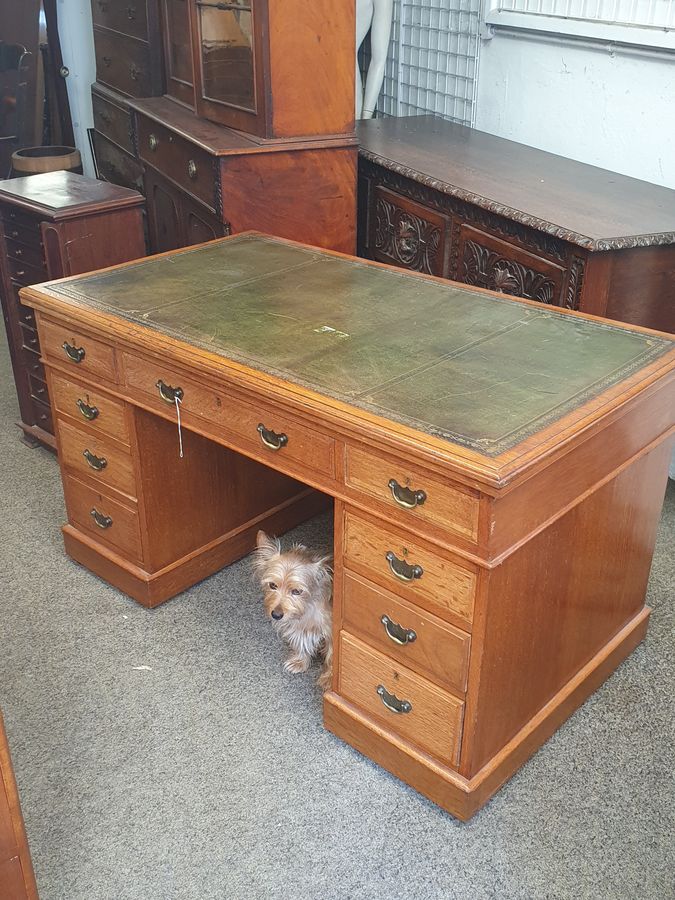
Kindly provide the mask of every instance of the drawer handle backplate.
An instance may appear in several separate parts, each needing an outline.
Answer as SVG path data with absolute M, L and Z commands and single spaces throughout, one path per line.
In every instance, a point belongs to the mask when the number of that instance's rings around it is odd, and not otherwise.
M 390 488 L 394 501 L 400 506 L 407 509 L 412 509 L 424 503 L 427 498 L 425 491 L 421 490 L 414 491 L 407 487 L 400 485 L 395 479 L 391 479 L 388 483 L 388 487 Z
M 390 619 L 386 614 L 383 614 L 380 620 L 384 627 L 387 635 L 395 644 L 404 645 L 414 642 L 417 636 L 414 630 L 404 628 L 399 624 Z
M 377 693 L 380 697 L 384 706 L 392 712 L 399 714 L 411 712 L 413 707 L 409 701 L 405 700 L 401 700 L 394 695 L 388 692 L 384 686 L 380 684 L 377 688 Z
M 151 151 L 156 151 L 159 142 L 157 138 L 154 134 L 150 134 L 148 140 L 149 146 Z
M 160 397 L 166 402 L 170 404 L 175 404 L 177 400 L 182 402 L 184 395 L 184 390 L 180 387 L 175 388 L 163 382 L 160 378 L 156 383 Z
M 197 166 L 194 160 L 190 159 L 188 163 L 187 169 L 188 175 L 191 180 L 195 180 L 197 178 L 198 172 Z
M 97 526 L 102 529 L 106 529 L 112 527 L 113 521 L 111 517 L 100 512 L 95 508 L 90 509 L 90 514 L 94 520 Z
M 262 443 L 268 448 L 275 451 L 278 451 L 288 443 L 288 436 L 284 433 L 279 434 L 271 430 L 266 429 L 264 425 L 261 422 L 257 427 Z
M 91 406 L 80 398 L 77 398 L 76 404 L 80 411 L 83 417 L 89 421 L 95 420 L 99 414 L 99 409 L 95 406 Z
M 127 18 L 130 20 L 135 20 L 136 18 L 136 7 L 131 5 L 126 7 Z
M 99 457 L 92 453 L 89 449 L 85 449 L 83 452 L 84 457 L 91 468 L 97 471 L 101 471 L 107 467 L 107 459 L 104 457 Z
M 423 568 L 417 564 L 411 565 L 404 560 L 399 560 L 392 551 L 388 551 L 385 556 L 393 575 L 401 580 L 408 582 L 421 578 L 423 574 Z
M 65 352 L 71 361 L 77 363 L 81 363 L 85 357 L 85 349 L 82 347 L 77 347 L 73 344 L 69 344 L 66 340 L 62 345 Z

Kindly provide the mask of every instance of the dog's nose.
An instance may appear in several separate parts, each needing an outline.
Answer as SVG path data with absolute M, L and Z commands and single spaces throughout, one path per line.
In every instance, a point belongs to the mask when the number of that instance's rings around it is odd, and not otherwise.
M 272 618 L 276 620 L 279 620 L 283 618 L 283 612 L 277 609 L 274 609 L 271 613 Z

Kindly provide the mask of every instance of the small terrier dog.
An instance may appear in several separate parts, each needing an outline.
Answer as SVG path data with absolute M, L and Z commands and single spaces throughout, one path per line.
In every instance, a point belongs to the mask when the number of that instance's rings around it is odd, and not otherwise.
M 291 653 L 284 663 L 284 670 L 293 674 L 307 671 L 314 657 L 322 657 L 324 662 L 317 682 L 323 691 L 329 689 L 332 672 L 332 571 L 330 566 L 331 556 L 321 556 L 311 552 L 304 545 L 296 544 L 289 551 L 282 552 L 280 542 L 258 531 L 253 566 L 263 588 L 265 609 L 272 619 L 279 636 L 289 646 Z

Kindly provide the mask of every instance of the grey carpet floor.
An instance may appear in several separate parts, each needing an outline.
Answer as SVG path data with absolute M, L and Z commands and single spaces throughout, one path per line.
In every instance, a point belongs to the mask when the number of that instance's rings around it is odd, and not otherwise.
M 44 450 L 28 450 L 18 439 L 14 393 L 5 349 L 0 350 L 0 544 L 2 555 L 0 633 L 0 695 L 42 900 L 273 900 L 415 900 L 532 900 L 673 898 L 673 885 L 673 687 L 675 671 L 673 620 L 675 485 L 670 482 L 647 599 L 654 609 L 647 641 L 469 824 L 461 824 L 323 730 L 320 696 L 311 677 L 283 675 L 280 650 L 263 615 L 246 559 L 232 566 L 154 611 L 143 609 L 64 557 L 59 529 L 64 510 L 56 459 Z M 313 545 L 330 544 L 330 522 L 325 516 L 299 527 L 292 536 Z

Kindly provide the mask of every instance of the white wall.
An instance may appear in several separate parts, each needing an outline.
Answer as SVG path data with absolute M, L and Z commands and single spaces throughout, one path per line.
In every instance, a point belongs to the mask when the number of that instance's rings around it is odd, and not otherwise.
M 494 38 L 481 42 L 478 89 L 476 128 L 634 177 L 675 188 L 675 54 L 664 51 L 648 52 L 600 43 L 585 45 L 573 39 L 495 29 Z
M 92 83 L 95 79 L 95 58 L 94 54 L 91 9 L 89 0 L 58 0 L 57 8 L 59 33 L 64 64 L 68 68 L 70 73 L 66 80 L 76 145 L 82 155 L 84 174 L 94 177 L 94 169 L 88 141 L 87 128 L 93 127 L 93 116 L 90 89 Z

